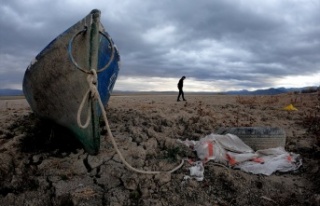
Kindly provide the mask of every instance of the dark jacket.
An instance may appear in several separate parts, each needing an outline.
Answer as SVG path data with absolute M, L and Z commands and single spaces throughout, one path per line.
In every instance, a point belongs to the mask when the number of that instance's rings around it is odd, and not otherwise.
M 183 88 L 183 82 L 184 78 L 181 78 L 178 83 L 178 88 L 181 89 Z

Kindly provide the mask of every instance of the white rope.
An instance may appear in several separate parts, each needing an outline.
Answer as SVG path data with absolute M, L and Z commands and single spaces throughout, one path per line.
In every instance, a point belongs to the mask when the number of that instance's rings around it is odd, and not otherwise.
M 89 74 L 87 79 L 89 86 L 89 88 L 84 97 L 79 107 L 79 109 L 77 115 L 77 122 L 79 126 L 79 127 L 84 128 L 88 127 L 89 124 L 91 119 L 91 111 L 89 106 L 88 113 L 88 114 L 86 122 L 84 125 L 81 123 L 81 118 L 80 118 L 84 105 L 85 100 L 87 99 L 90 92 L 91 92 L 91 99 L 95 99 L 98 100 L 102 113 L 104 121 L 105 122 L 108 134 L 111 139 L 113 146 L 115 149 L 121 160 L 125 166 L 129 169 L 135 172 L 143 174 L 153 174 L 168 173 L 172 173 L 179 169 L 183 166 L 184 162 L 184 158 L 178 166 L 173 169 L 169 171 L 148 171 L 137 169 L 133 167 L 127 162 L 118 148 L 108 123 L 107 116 L 101 99 L 99 93 L 97 89 L 97 75 L 96 70 L 92 69 L 90 74 Z
M 91 110 L 89 106 L 88 109 L 86 123 L 83 125 L 81 121 L 81 114 L 83 110 L 85 102 L 87 99 L 90 92 L 91 92 L 91 98 L 96 99 L 100 98 L 99 97 L 99 94 L 96 88 L 97 88 L 97 75 L 96 70 L 92 69 L 87 77 L 87 81 L 89 85 L 89 89 L 88 90 L 83 98 L 78 110 L 77 115 L 77 122 L 79 127 L 83 129 L 87 128 L 89 126 L 91 118 Z

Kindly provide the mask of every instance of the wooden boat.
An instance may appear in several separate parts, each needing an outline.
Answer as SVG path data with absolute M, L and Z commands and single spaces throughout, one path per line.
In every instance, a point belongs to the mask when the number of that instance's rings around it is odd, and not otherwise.
M 100 127 L 99 120 L 101 116 L 101 110 L 97 99 L 88 94 L 92 93 L 91 86 L 95 84 L 103 104 L 106 105 L 109 99 L 118 75 L 120 64 L 120 58 L 119 53 L 108 33 L 105 30 L 100 22 L 101 11 L 94 9 L 87 16 L 75 24 L 57 37 L 42 50 L 31 63 L 26 70 L 23 82 L 23 92 L 34 113 L 38 115 L 42 118 L 48 119 L 69 129 L 82 144 L 85 150 L 90 154 L 97 154 L 100 146 Z M 79 118 L 81 123 L 88 121 L 86 125 L 79 125 Z M 92 77 L 92 85 L 88 81 L 88 77 Z M 79 108 L 81 103 L 83 103 L 83 109 Z

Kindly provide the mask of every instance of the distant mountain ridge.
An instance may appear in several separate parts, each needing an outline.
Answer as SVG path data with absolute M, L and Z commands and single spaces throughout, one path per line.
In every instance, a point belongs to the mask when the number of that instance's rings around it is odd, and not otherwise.
M 0 96 L 18 96 L 23 95 L 23 91 L 22 90 L 14 89 L 0 89 Z
M 263 89 L 251 91 L 245 90 L 234 91 L 230 91 L 224 92 L 225 94 L 236 95 L 273 95 L 285 93 L 292 92 L 301 92 L 301 91 L 306 88 L 286 88 L 283 87 L 279 88 L 275 88 Z
M 215 94 L 236 95 L 273 95 L 291 92 L 301 92 L 306 91 L 312 89 L 316 90 L 320 88 L 315 86 L 309 86 L 311 87 L 291 88 L 283 88 L 285 87 L 275 88 L 263 89 L 251 91 L 245 90 L 228 91 L 222 92 L 189 92 L 187 93 L 204 94 Z M 126 94 L 124 93 L 131 94 L 148 94 L 152 93 L 163 94 L 175 94 L 178 92 L 174 91 L 159 91 L 161 92 L 154 91 L 146 92 L 134 91 L 114 91 L 114 93 L 119 94 Z M 12 89 L 0 89 L 0 96 L 16 96 L 23 95 L 23 91 L 22 90 Z

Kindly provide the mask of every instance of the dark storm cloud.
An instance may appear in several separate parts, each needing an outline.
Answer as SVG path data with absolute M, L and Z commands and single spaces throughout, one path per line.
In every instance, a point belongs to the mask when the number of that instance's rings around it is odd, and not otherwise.
M 102 22 L 119 48 L 122 61 L 121 79 L 132 77 L 147 78 L 153 77 L 176 78 L 185 75 L 199 81 L 210 82 L 220 80 L 229 81 L 242 88 L 259 88 L 275 86 L 274 81 L 288 76 L 320 74 L 320 28 L 318 22 L 320 18 L 320 4 L 319 0 L 301 1 L 238 1 L 231 0 L 217 1 L 187 1 L 183 0 L 169 1 L 102 1 L 37 1 L 31 0 L 27 1 L 8 1 L 0 6 L 1 17 L 0 22 L 1 29 L 0 66 L 1 81 L 0 88 L 5 88 L 11 78 L 13 83 L 21 81 L 25 69 L 36 54 L 54 38 L 96 7 L 102 11 Z M 10 63 L 14 59 L 15 63 Z
M 266 77 L 287 75 L 302 74 L 309 74 L 319 71 L 319 35 L 319 31 L 315 25 L 315 19 L 307 17 L 319 14 L 308 10 L 303 10 L 303 14 L 297 14 L 300 16 L 295 17 L 294 9 L 287 9 L 282 17 L 281 13 L 284 8 L 276 8 L 279 10 L 257 12 L 258 8 L 250 8 L 245 5 L 228 1 L 212 1 L 202 4 L 176 2 L 178 5 L 165 9 L 166 5 L 162 3 L 153 7 L 155 13 L 160 13 L 165 10 L 167 16 L 161 15 L 162 17 L 156 25 L 161 25 L 162 22 L 166 22 L 174 26 L 179 33 L 179 37 L 172 45 L 168 45 L 162 56 L 158 54 L 153 55 L 152 51 L 144 50 L 149 54 L 153 56 L 157 55 L 157 59 L 161 62 L 168 62 L 167 67 L 163 64 L 161 68 L 165 68 L 168 70 L 163 70 L 163 76 L 170 74 L 175 75 L 179 72 L 167 72 L 175 66 L 182 68 L 187 75 L 200 79 L 236 79 L 240 80 L 258 78 L 261 73 Z M 202 65 L 197 65 L 197 59 L 190 58 L 190 59 L 172 55 L 168 51 L 172 49 L 180 50 L 186 53 L 195 53 L 202 56 L 201 51 L 205 48 L 216 42 L 222 45 L 215 47 L 213 44 L 212 51 L 212 58 L 208 59 L 201 58 Z M 309 25 L 316 29 L 306 30 L 302 30 L 305 24 Z M 234 52 L 224 52 L 220 50 L 233 48 Z M 178 62 L 172 62 L 172 58 L 183 58 Z M 200 44 L 199 41 L 208 40 L 207 45 Z M 160 38 L 157 47 L 161 47 L 161 40 Z M 294 22 L 299 19 L 302 22 Z M 162 59 L 164 55 L 168 59 Z M 305 67 L 309 68 L 306 70 L 302 69 Z M 307 16 L 305 20 L 303 15 Z

